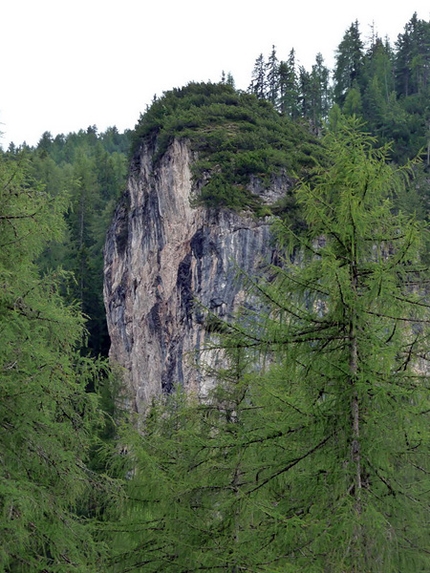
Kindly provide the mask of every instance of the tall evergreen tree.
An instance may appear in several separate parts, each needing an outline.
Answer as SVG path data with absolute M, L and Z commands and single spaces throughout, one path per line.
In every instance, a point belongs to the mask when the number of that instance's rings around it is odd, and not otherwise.
M 315 127 L 317 129 L 321 126 L 322 122 L 327 119 L 329 110 L 331 105 L 331 98 L 330 75 L 329 69 L 325 66 L 323 57 L 321 53 L 318 53 L 316 57 L 315 63 L 312 67 L 311 75 L 312 95 L 312 120 Z
M 300 113 L 301 117 L 310 119 L 312 116 L 312 107 L 313 99 L 311 75 L 303 66 L 299 66 L 299 91 Z
M 252 79 L 249 88 L 250 93 L 254 94 L 260 99 L 265 99 L 267 91 L 266 80 L 266 65 L 263 54 L 260 54 L 256 60 L 252 74 Z
M 396 44 L 396 75 L 397 91 L 400 96 L 408 96 L 428 90 L 430 78 L 430 22 L 418 19 L 417 13 L 414 13 L 411 19 L 406 25 L 402 34 L 399 34 Z
M 367 129 L 374 134 L 379 136 L 382 142 L 386 143 L 387 123 L 387 113 L 391 98 L 395 95 L 393 53 L 388 41 L 384 43 L 377 35 L 373 40 L 372 44 L 366 53 L 363 73 L 364 79 L 364 84 L 362 101 L 363 105 L 363 116 L 367 123 Z
M 360 84 L 364 59 L 364 45 L 361 39 L 358 21 L 354 21 L 349 27 L 337 49 L 336 56 L 336 62 L 334 72 L 334 97 L 337 104 L 343 105 L 345 99 L 348 91 L 351 87 L 360 88 Z
M 82 511 L 91 494 L 94 477 L 86 466 L 94 432 L 100 422 L 95 395 L 86 394 L 86 387 L 99 372 L 95 363 L 80 358 L 78 351 L 85 335 L 83 318 L 76 307 L 66 305 L 59 293 L 61 273 L 40 275 L 35 262 L 48 240 L 58 239 L 63 229 L 65 202 L 61 195 L 53 197 L 29 178 L 25 152 L 12 157 L 0 155 L 0 414 L 0 570 L 12 573 L 78 571 L 85 573 L 98 570 L 98 548 Z
M 266 97 L 275 107 L 277 107 L 279 98 L 279 62 L 276 53 L 276 49 L 273 45 L 272 51 L 268 59 L 266 66 L 266 88 L 267 92 Z
M 285 61 L 281 61 L 279 65 L 279 90 L 280 94 L 279 101 L 279 111 L 292 119 L 296 119 L 299 115 L 299 93 L 298 80 L 296 66 L 295 51 L 292 49 L 287 60 Z

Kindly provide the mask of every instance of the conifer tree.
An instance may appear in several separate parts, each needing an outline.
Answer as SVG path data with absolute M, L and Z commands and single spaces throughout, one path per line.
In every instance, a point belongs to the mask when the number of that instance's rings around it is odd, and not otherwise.
M 313 104 L 311 75 L 303 66 L 299 66 L 299 77 L 300 109 L 300 114 L 302 118 L 309 119 L 312 117 L 312 102 Z
M 396 44 L 397 49 L 396 54 L 396 75 L 397 91 L 400 96 L 407 96 L 424 92 L 427 93 L 430 79 L 430 23 L 419 19 L 415 12 L 409 22 L 405 25 L 404 32 L 398 36 Z
M 279 65 L 279 89 L 280 93 L 279 104 L 279 111 L 292 119 L 297 119 L 299 116 L 299 91 L 296 67 L 295 51 L 292 49 L 287 60 L 285 61 L 281 61 Z
M 353 87 L 357 89 L 361 88 L 360 84 L 364 59 L 364 45 L 361 39 L 358 21 L 354 21 L 345 33 L 341 43 L 339 45 L 336 54 L 336 63 L 334 73 L 334 95 L 336 103 L 342 106 L 349 89 Z
M 362 133 L 362 125 L 338 117 L 336 129 L 325 136 L 326 161 L 309 180 L 299 185 L 296 193 L 308 230 L 299 237 L 280 220 L 277 225 L 278 245 L 287 253 L 282 267 L 271 267 L 271 281 L 250 281 L 250 292 L 256 296 L 234 323 L 225 324 L 212 317 L 212 332 L 223 333 L 223 346 L 230 355 L 230 367 L 219 372 L 219 383 L 209 403 L 171 402 L 166 409 L 155 409 L 142 428 L 142 436 L 132 440 L 133 469 L 131 519 L 115 525 L 118 554 L 113 560 L 113 571 L 228 571 L 340 573 L 423 573 L 430 568 L 428 541 L 430 415 L 428 361 L 429 310 L 425 288 L 425 270 L 420 263 L 420 226 L 393 208 L 392 196 L 401 189 L 410 173 L 406 170 L 394 171 L 387 161 L 388 148 L 376 149 L 374 139 Z
M 84 515 L 89 515 L 84 503 L 90 496 L 94 477 L 86 466 L 93 433 L 100 422 L 95 395 L 86 394 L 85 388 L 100 372 L 94 362 L 82 359 L 77 351 L 85 335 L 83 318 L 76 307 L 65 305 L 59 293 L 61 271 L 41 276 L 35 263 L 47 241 L 59 238 L 63 229 L 65 202 L 63 196 L 51 197 L 28 176 L 25 154 L 18 153 L 11 159 L 4 155 L 0 156 L 0 451 L 0 570 L 13 573 L 42 572 L 69 573 L 73 571 L 89 572 L 98 570 L 98 549 Z
M 275 46 L 272 46 L 272 51 L 268 59 L 266 66 L 266 86 L 267 93 L 266 97 L 276 108 L 278 104 L 279 94 L 279 64 L 278 59 L 276 54 L 276 50 Z
M 330 73 L 328 68 L 324 65 L 324 60 L 320 52 L 318 53 L 315 60 L 315 63 L 312 67 L 311 77 L 312 87 L 312 119 L 314 126 L 319 127 L 327 118 L 331 103 Z
M 250 391 L 250 402 L 258 413 L 258 421 L 246 431 L 251 440 L 255 427 L 278 430 L 278 437 L 269 434 L 254 446 L 254 483 L 249 482 L 244 498 L 260 516 L 256 534 L 263 540 L 272 539 L 270 550 L 259 549 L 269 570 L 374 572 L 427 571 L 430 560 L 426 535 L 429 503 L 429 376 L 428 372 L 429 308 L 426 296 L 424 267 L 419 262 L 420 229 L 416 223 L 394 210 L 390 197 L 404 184 L 387 163 L 387 149 L 374 149 L 374 140 L 362 134 L 354 121 L 325 136 L 330 168 L 321 168 L 312 183 L 303 183 L 296 193 L 309 229 L 306 236 L 295 243 L 296 263 L 272 270 L 277 277 L 270 285 L 257 286 L 271 310 L 251 333 L 236 326 L 231 345 L 270 350 L 272 363 L 263 377 L 261 371 Z M 280 223 L 278 236 L 286 240 L 297 239 Z
M 263 54 L 260 54 L 256 60 L 254 66 L 251 83 L 248 89 L 250 93 L 254 94 L 260 99 L 265 99 L 267 90 L 266 71 L 266 65 Z

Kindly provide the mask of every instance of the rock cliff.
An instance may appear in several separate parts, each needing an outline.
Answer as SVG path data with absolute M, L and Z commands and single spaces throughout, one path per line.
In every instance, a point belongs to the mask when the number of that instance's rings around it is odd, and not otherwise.
M 154 161 L 156 143 L 145 142 L 136 154 L 132 164 L 126 192 L 116 210 L 106 241 L 104 295 L 111 343 L 110 358 L 124 368 L 126 384 L 135 409 L 140 412 L 152 397 L 171 390 L 177 383 L 204 396 L 211 382 L 203 367 L 203 362 L 211 364 L 216 358 L 215 353 L 200 354 L 209 335 L 205 328 L 203 307 L 227 318 L 244 301 L 244 291 L 238 273 L 239 269 L 250 275 L 261 274 L 263 266 L 274 256 L 269 220 L 221 209 L 215 210 L 193 205 L 193 198 L 200 190 L 193 185 L 191 167 L 195 157 L 186 142 L 175 139 L 161 158 Z M 254 193 L 259 193 L 265 202 L 271 203 L 285 193 L 291 182 L 286 178 L 277 178 L 269 189 L 264 191 L 256 181 L 250 184 Z

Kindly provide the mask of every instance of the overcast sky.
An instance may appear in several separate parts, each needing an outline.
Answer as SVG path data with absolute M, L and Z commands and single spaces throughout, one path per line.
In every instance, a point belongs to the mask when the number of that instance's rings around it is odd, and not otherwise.
M 1 144 L 5 150 L 10 142 L 35 145 L 46 130 L 55 135 L 79 130 L 95 124 L 100 132 L 115 124 L 120 131 L 134 126 L 154 95 L 192 81 L 219 81 L 223 70 L 232 73 L 238 88 L 247 89 L 254 63 L 259 54 L 269 55 L 272 45 L 276 46 L 278 59 L 286 59 L 293 46 L 300 64 L 310 69 L 317 53 L 321 52 L 327 65 L 332 69 L 335 50 L 352 21 L 358 20 L 363 39 L 369 38 L 372 22 L 381 38 L 387 36 L 394 42 L 416 10 L 420 19 L 430 20 L 429 0 L 411 0 L 400 2 L 389 0 L 359 0 L 352 2 L 337 0 L 218 0 L 211 2 L 197 0 L 0 0 L 0 129 L 3 133 Z

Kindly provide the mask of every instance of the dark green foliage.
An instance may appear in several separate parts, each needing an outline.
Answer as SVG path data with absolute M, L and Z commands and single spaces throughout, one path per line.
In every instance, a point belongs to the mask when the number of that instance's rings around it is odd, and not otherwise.
M 303 66 L 297 66 L 294 49 L 292 49 L 286 61 L 278 61 L 275 45 L 266 64 L 262 53 L 256 61 L 248 91 L 259 98 L 269 101 L 280 113 L 293 120 L 302 119 L 308 121 L 314 134 L 319 134 L 328 113 L 331 101 L 331 92 L 329 84 L 329 70 L 325 67 L 323 58 L 321 54 L 317 54 L 315 63 L 312 67 L 312 71 L 308 72 Z
M 421 152 L 427 145 L 427 130 L 429 115 L 428 95 L 429 91 L 429 23 L 418 19 L 416 13 L 405 26 L 404 33 L 399 35 L 394 50 L 387 41 L 383 41 L 374 35 L 366 51 L 361 40 L 357 22 L 348 30 L 338 49 L 337 62 L 334 75 L 334 86 L 335 100 L 340 104 L 347 115 L 356 115 L 365 119 L 369 131 L 378 137 L 380 144 L 394 142 L 393 159 L 399 163 L 412 158 Z
M 320 135 L 327 125 L 331 107 L 338 106 L 345 115 L 360 117 L 365 121 L 367 130 L 378 138 L 380 145 L 394 142 L 392 160 L 402 163 L 422 153 L 427 156 L 428 145 L 430 61 L 429 48 L 429 22 L 420 19 L 414 14 L 392 47 L 387 39 L 383 41 L 373 30 L 371 37 L 367 43 L 362 39 L 358 21 L 353 22 L 347 30 L 337 49 L 335 66 L 330 83 L 329 70 L 325 67 L 321 54 L 317 54 L 315 63 L 310 71 L 296 64 L 295 51 L 291 50 L 287 60 L 279 60 L 274 46 L 266 62 L 262 54 L 256 59 L 249 91 L 260 98 L 271 102 L 279 112 L 293 119 L 304 119 L 315 134 Z
M 294 49 L 292 49 L 287 60 L 280 62 L 278 70 L 279 76 L 279 89 L 278 108 L 281 113 L 294 120 L 299 117 L 299 91 L 298 80 L 296 70 L 295 54 Z
M 250 209 L 258 213 L 260 198 L 249 191 L 250 178 L 254 176 L 266 184 L 279 173 L 302 174 L 313 162 L 309 154 L 310 148 L 316 157 L 319 148 L 313 144 L 312 136 L 298 124 L 292 122 L 278 113 L 270 103 L 258 99 L 253 95 L 237 92 L 230 84 L 190 84 L 184 88 L 173 90 L 154 102 L 141 119 L 136 128 L 133 149 L 137 150 L 141 141 L 157 137 L 157 158 L 163 154 L 174 137 L 189 140 L 192 150 L 199 154 L 193 166 L 194 181 L 201 186 L 200 201 L 210 207 L 226 207 L 239 210 Z
M 335 102 L 342 106 L 348 93 L 351 88 L 359 88 L 363 71 L 364 63 L 364 45 L 361 39 L 358 21 L 354 21 L 345 33 L 344 37 L 337 50 L 336 57 L 336 64 L 334 72 L 334 82 L 335 80 L 334 94 Z
M 423 20 L 419 20 L 415 12 L 410 21 L 405 25 L 404 32 L 398 36 L 396 44 L 396 83 L 397 91 L 400 97 L 406 97 L 415 94 L 427 93 L 430 79 L 430 23 Z
M 128 169 L 127 156 L 129 141 L 128 133 L 120 134 L 114 126 L 99 135 L 94 125 L 85 130 L 53 138 L 48 132 L 44 133 L 37 147 L 24 149 L 29 161 L 29 167 L 34 178 L 43 184 L 51 198 L 64 193 L 68 199 L 68 207 L 65 214 L 66 232 L 60 242 L 51 239 L 38 260 L 39 267 L 46 272 L 59 268 L 73 272 L 71 280 L 63 283 L 63 295 L 70 301 L 78 302 L 83 313 L 88 317 L 87 328 L 89 333 L 88 350 L 94 355 L 100 354 L 107 355 L 109 344 L 102 294 L 103 286 L 103 248 L 107 229 L 117 200 L 124 189 Z
M 267 82 L 266 73 L 267 67 L 262 53 L 256 60 L 252 74 L 252 80 L 248 90 L 259 99 L 266 99 L 267 95 Z
M 276 53 L 276 49 L 274 45 L 266 66 L 267 68 L 266 74 L 267 80 L 267 94 L 266 98 L 275 108 L 278 104 L 279 90 L 279 62 Z

